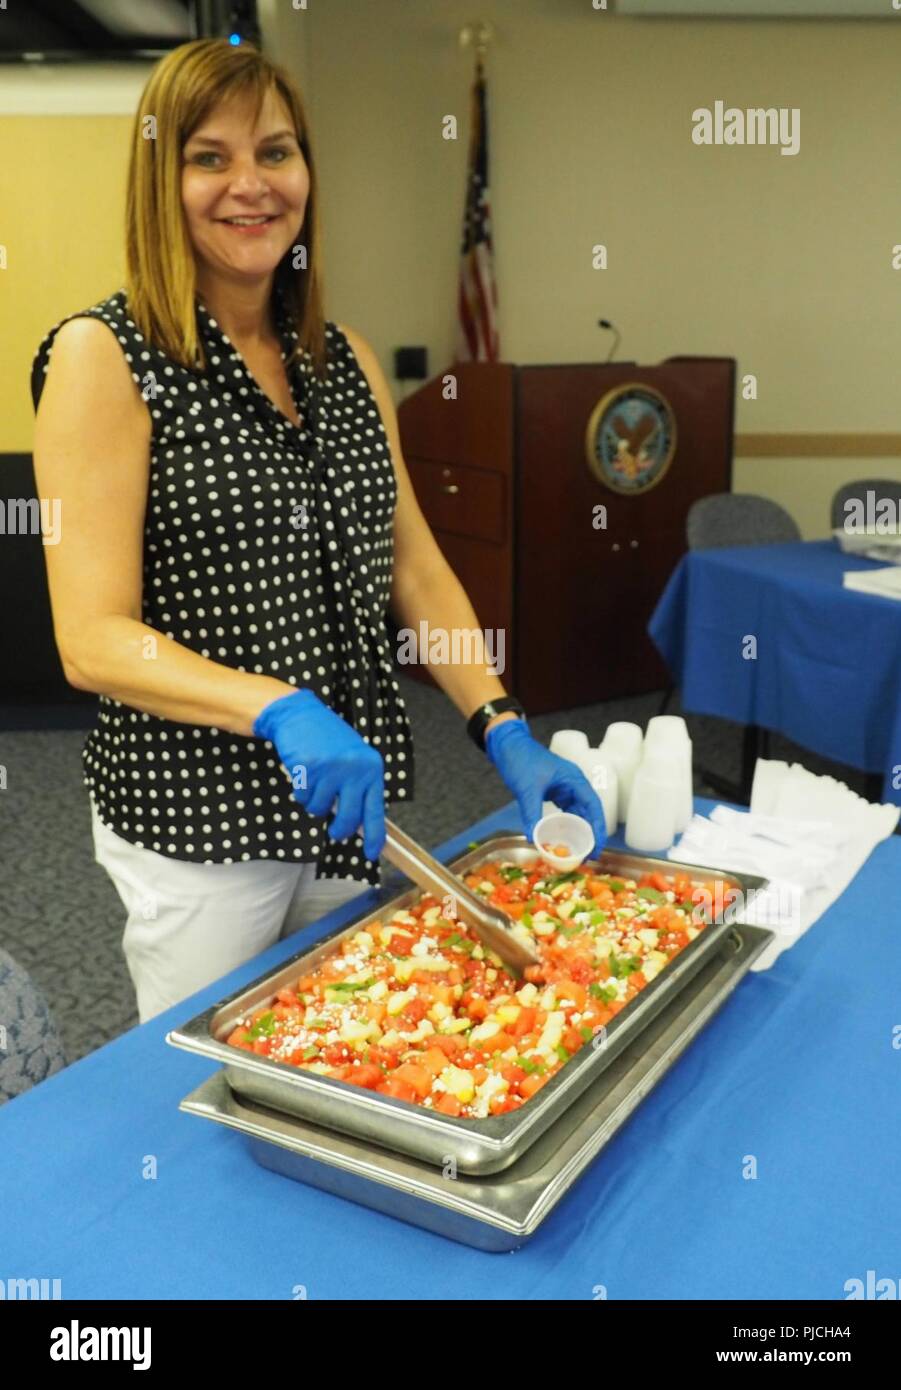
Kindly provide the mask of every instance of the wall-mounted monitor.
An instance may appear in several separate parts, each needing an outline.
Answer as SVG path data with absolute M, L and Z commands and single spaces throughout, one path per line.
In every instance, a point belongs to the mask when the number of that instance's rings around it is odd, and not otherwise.
M 204 0 L 128 0 L 9 0 L 0 14 L 0 62 L 49 63 L 118 60 L 154 61 L 174 47 L 211 31 L 198 26 L 202 17 Z

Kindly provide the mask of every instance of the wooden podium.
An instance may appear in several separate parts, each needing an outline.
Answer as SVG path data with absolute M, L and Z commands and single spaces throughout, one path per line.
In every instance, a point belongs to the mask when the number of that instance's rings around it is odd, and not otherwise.
M 731 489 L 735 362 L 732 358 L 674 357 L 649 368 L 626 363 L 529 366 L 456 363 L 401 403 L 398 412 L 403 452 L 420 505 L 446 558 L 470 596 L 481 628 L 506 630 L 504 686 L 520 698 L 530 713 L 554 711 L 666 687 L 670 677 L 646 633 L 647 621 L 677 561 L 685 550 L 685 516 L 696 498 Z M 594 475 L 586 456 L 586 429 L 597 403 L 612 390 L 631 383 L 664 393 L 677 421 L 675 452 L 668 470 L 647 491 L 623 496 Z M 594 526 L 598 503 L 606 507 L 606 528 Z M 447 377 L 456 378 L 456 399 L 444 398 Z M 407 666 L 404 673 L 431 680 L 425 667 Z

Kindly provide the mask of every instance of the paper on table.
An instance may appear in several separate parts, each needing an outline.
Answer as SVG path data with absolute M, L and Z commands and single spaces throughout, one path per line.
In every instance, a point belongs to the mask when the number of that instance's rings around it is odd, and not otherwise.
M 825 849 L 845 844 L 850 834 L 824 820 L 794 821 L 775 816 L 738 811 L 730 807 L 719 805 L 710 813 L 710 818 L 714 823 L 737 828 L 784 845 L 792 845 L 801 840 L 812 840 Z
M 760 759 L 756 766 L 749 813 L 718 805 L 708 819 L 696 815 L 669 854 L 670 859 L 759 874 L 769 880 L 768 889 L 737 919 L 771 928 L 777 937 L 751 968 L 766 969 L 812 925 L 846 888 L 878 842 L 892 834 L 897 825 L 901 807 L 871 804 L 832 777 L 814 775 L 799 765 Z M 810 807 L 816 807 L 817 821 L 805 819 Z
M 864 557 L 892 565 L 901 565 L 901 546 L 895 543 L 889 544 L 877 544 L 871 545 L 858 552 Z
M 886 567 L 868 571 L 848 571 L 843 573 L 843 586 L 853 590 L 901 600 L 901 564 L 894 564 Z
M 797 846 L 779 845 L 736 827 L 727 829 L 701 817 L 695 816 L 678 844 L 670 853 L 673 859 L 684 859 L 692 863 L 721 865 L 741 871 L 763 875 L 772 879 L 788 879 L 810 887 L 826 882 L 829 868 L 835 857 L 835 851 L 818 849 L 807 840 Z
M 901 564 L 901 531 L 871 528 L 860 530 L 847 530 L 843 527 L 833 528 L 833 536 L 840 549 L 845 552 L 882 560 L 892 564 Z
M 848 837 L 872 834 L 874 844 L 893 832 L 898 823 L 899 808 L 891 804 L 871 803 L 831 776 L 813 774 L 800 765 L 759 759 L 755 768 L 751 798 L 751 811 L 799 823 L 807 821 L 814 806 L 816 821 L 827 821 L 834 827 L 845 832 Z

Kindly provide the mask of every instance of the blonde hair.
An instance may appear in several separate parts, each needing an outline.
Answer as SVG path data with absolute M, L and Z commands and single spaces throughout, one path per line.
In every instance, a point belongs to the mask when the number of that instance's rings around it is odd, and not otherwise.
M 307 253 L 307 270 L 299 275 L 292 268 L 290 247 L 276 269 L 274 287 L 279 287 L 299 342 L 289 362 L 309 350 L 318 376 L 325 373 L 326 349 L 322 297 L 318 186 L 302 97 L 289 75 L 250 44 L 232 45 L 225 39 L 201 39 L 179 46 L 157 63 L 142 93 L 133 127 L 126 208 L 126 289 L 131 316 L 142 335 L 186 368 L 207 367 L 206 357 L 198 335 L 195 308 L 196 272 L 181 196 L 182 152 L 185 142 L 221 100 L 251 99 L 254 124 L 270 91 L 284 100 L 309 172 L 310 188 L 299 239 Z M 155 138 L 145 138 L 149 117 L 155 118 Z

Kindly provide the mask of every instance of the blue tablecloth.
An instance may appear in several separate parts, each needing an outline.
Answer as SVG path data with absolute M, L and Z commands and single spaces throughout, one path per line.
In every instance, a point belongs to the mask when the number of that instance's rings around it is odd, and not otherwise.
M 691 712 L 716 715 L 779 732 L 814 752 L 859 769 L 884 774 L 883 799 L 901 806 L 901 602 L 842 588 L 842 571 L 879 568 L 875 562 L 842 554 L 832 541 L 694 550 L 685 555 L 670 578 L 647 630 L 679 683 L 683 708 Z
M 901 839 L 881 844 L 840 900 L 770 971 L 750 975 L 593 1164 L 528 1245 L 508 1256 L 478 1252 L 264 1170 L 251 1159 L 242 1136 L 177 1110 L 178 1102 L 216 1068 L 164 1044 L 166 1031 L 298 951 L 297 938 L 283 942 L 179 1007 L 129 1032 L 0 1109 L 0 1277 L 61 1278 L 64 1298 L 290 1299 L 299 1284 L 311 1299 L 591 1299 L 600 1284 L 611 1298 L 843 1298 L 846 1279 L 900 1275 L 901 1219 L 895 1169 L 900 1054 L 893 1046 L 901 952 L 897 907 L 901 867 Z M 442 858 L 461 853 L 470 838 L 519 824 L 513 807 L 502 809 L 442 847 Z M 358 912 L 346 906 L 307 931 L 312 939 Z M 742 1177 L 750 1155 L 756 1160 L 757 1178 Z M 150 1155 L 156 1159 L 156 1178 L 144 1177 Z

